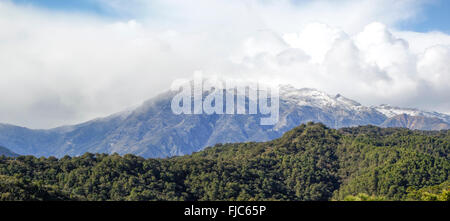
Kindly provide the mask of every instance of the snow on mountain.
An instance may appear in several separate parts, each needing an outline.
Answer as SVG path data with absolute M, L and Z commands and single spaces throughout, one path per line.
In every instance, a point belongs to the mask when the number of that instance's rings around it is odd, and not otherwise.
M 297 89 L 290 85 L 280 85 L 280 98 L 287 101 L 300 106 L 312 106 L 320 108 L 337 108 L 337 107 L 350 110 L 356 110 L 360 109 L 361 105 L 357 102 L 344 97 L 339 94 L 335 96 L 328 95 L 327 93 L 315 89 L 307 88 Z
M 47 130 L 33 130 L 12 125 L 0 125 L 0 146 L 7 146 L 10 150 L 23 155 L 49 156 L 80 155 L 86 152 L 99 153 L 116 153 L 123 154 L 130 153 L 146 157 L 163 157 L 188 154 L 219 143 L 223 143 L 272 140 L 279 137 L 285 132 L 303 123 L 312 122 L 320 122 L 332 128 L 337 128 L 371 124 L 386 127 L 406 127 L 412 129 L 435 130 L 450 129 L 449 116 L 434 112 L 426 112 L 413 109 L 391 107 L 387 105 L 383 105 L 376 107 L 366 107 L 357 102 L 340 95 L 331 95 L 318 90 L 307 88 L 300 89 L 287 85 L 281 85 L 279 92 L 280 96 L 279 119 L 277 125 L 260 125 L 261 114 L 232 115 L 228 114 L 174 114 L 171 109 L 171 101 L 176 93 L 168 91 L 147 101 L 138 107 L 102 118 L 95 119 L 84 123 Z
M 411 116 L 419 116 L 433 118 L 437 118 L 442 120 L 446 122 L 446 123 L 450 123 L 450 116 L 448 115 L 436 112 L 429 112 L 420 110 L 413 108 L 403 108 L 387 105 L 389 104 L 383 104 L 372 108 L 374 108 L 388 117 L 393 117 L 399 115 L 405 114 Z
M 440 119 L 450 124 L 450 116 L 446 114 L 435 112 L 430 112 L 424 111 L 414 108 L 403 108 L 387 105 L 389 104 L 384 104 L 377 106 L 366 107 L 355 101 L 347 98 L 339 94 L 333 96 L 318 90 L 309 88 L 297 89 L 290 85 L 282 85 L 280 88 L 280 98 L 297 105 L 302 106 L 312 106 L 320 108 L 337 108 L 355 111 L 361 111 L 376 110 L 388 118 L 389 118 L 404 114 L 411 116 L 417 116 Z

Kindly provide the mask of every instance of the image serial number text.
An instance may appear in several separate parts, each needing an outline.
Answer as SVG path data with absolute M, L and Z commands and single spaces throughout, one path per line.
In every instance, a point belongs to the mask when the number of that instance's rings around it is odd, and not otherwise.
M 230 216 L 234 218 L 240 216 L 262 216 L 267 210 L 266 206 L 228 206 L 228 208 L 224 210 L 219 209 L 221 208 L 203 207 L 196 207 L 193 205 L 190 207 L 186 207 L 184 211 L 184 215 L 187 216 L 208 216 L 212 218 L 216 218 L 219 214 L 220 215 Z

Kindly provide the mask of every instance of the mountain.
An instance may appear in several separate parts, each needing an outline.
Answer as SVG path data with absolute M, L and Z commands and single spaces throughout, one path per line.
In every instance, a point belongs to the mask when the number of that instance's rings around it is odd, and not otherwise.
M 0 156 L 14 157 L 19 156 L 19 155 L 2 146 L 0 146 Z
M 123 154 L 130 153 L 146 157 L 163 157 L 188 154 L 219 143 L 231 143 L 251 141 L 268 141 L 279 137 L 285 132 L 303 123 L 310 122 L 321 122 L 330 127 L 337 128 L 371 124 L 388 127 L 392 126 L 397 127 L 420 128 L 432 130 L 446 129 L 450 128 L 449 116 L 444 114 L 432 113 L 411 109 L 392 108 L 386 105 L 377 107 L 367 107 L 341 95 L 332 96 L 318 90 L 305 88 L 297 89 L 291 86 L 285 85 L 280 87 L 280 100 L 279 119 L 278 123 L 272 126 L 260 125 L 261 114 L 241 115 L 212 114 L 189 115 L 183 114 L 177 115 L 172 112 L 171 102 L 176 93 L 169 91 L 146 101 L 136 109 L 117 113 L 107 117 L 95 119 L 78 125 L 65 126 L 47 130 L 32 130 L 27 128 L 10 125 L 0 124 L 0 145 L 8 146 L 14 152 L 24 155 L 29 154 L 39 156 L 54 156 L 61 157 L 65 155 L 78 156 L 86 152 L 103 153 L 116 153 Z M 403 114 L 412 114 L 419 119 L 406 121 L 396 120 L 397 116 Z
M 431 112 L 423 111 L 413 108 L 403 108 L 391 106 L 386 104 L 382 104 L 382 105 L 374 107 L 371 107 L 382 113 L 389 118 L 404 114 L 415 117 L 435 118 L 440 119 L 449 124 L 450 120 L 450 115 L 448 115 L 436 112 Z
M 450 201 L 450 181 L 448 177 L 450 169 L 449 154 L 450 130 L 438 131 L 413 131 L 403 128 L 382 128 L 371 126 L 331 129 L 319 123 L 307 123 L 294 128 L 277 139 L 266 142 L 252 142 L 217 145 L 189 155 L 160 159 L 146 159 L 135 155 L 101 154 L 86 153 L 77 157 L 50 158 L 23 157 L 0 160 L 0 200 L 89 200 L 93 201 L 120 200 L 147 201 L 151 200 L 168 201 L 215 201 L 230 200 L 256 201 L 270 200 L 281 201 L 344 200 L 407 200 Z
M 432 118 L 421 116 L 413 116 L 405 114 L 400 114 L 387 119 L 386 121 L 381 124 L 381 126 L 386 127 L 401 127 L 420 130 L 439 130 L 448 129 L 448 124 L 444 121 L 442 119 L 436 118 Z

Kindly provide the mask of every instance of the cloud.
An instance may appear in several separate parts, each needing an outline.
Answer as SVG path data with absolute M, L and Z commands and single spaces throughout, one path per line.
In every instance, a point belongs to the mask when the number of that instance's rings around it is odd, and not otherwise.
M 300 33 L 292 33 L 284 34 L 283 39 L 290 45 L 294 48 L 300 48 L 304 51 L 311 56 L 311 61 L 319 63 L 323 61 L 327 53 L 335 42 L 338 40 L 346 37 L 346 34 L 342 31 L 336 28 L 333 28 L 325 24 L 321 23 L 312 23 L 307 25 Z
M 420 55 L 420 58 L 417 64 L 417 68 L 419 76 L 423 79 L 425 79 L 433 85 L 437 90 L 444 89 L 448 89 L 450 82 L 450 63 L 449 65 L 450 57 L 450 46 L 438 45 L 427 49 L 424 53 Z
M 139 103 L 166 88 L 169 83 L 181 73 L 197 69 L 196 59 L 186 60 L 163 38 L 165 34 L 144 28 L 138 21 L 110 21 L 99 18 L 73 14 L 71 15 L 51 14 L 32 8 L 17 7 L 11 4 L 0 2 L 0 73 L 2 80 L 0 84 L 0 122 L 12 123 L 32 127 L 51 127 L 63 124 L 74 123 L 119 111 L 128 106 Z M 41 113 L 46 105 L 47 113 Z
M 417 49 L 414 41 L 410 42 L 395 35 L 383 24 L 375 22 L 364 27 L 360 32 L 353 35 L 347 34 L 342 30 L 318 23 L 312 23 L 298 33 L 283 34 L 287 47 L 269 51 L 261 51 L 250 57 L 244 50 L 243 60 L 235 59 L 247 72 L 266 79 L 275 78 L 277 83 L 290 83 L 298 86 L 319 88 L 330 93 L 340 93 L 369 105 L 376 105 L 384 103 L 447 112 L 450 105 L 450 101 L 447 96 L 450 86 L 450 68 L 449 45 L 438 44 L 442 41 L 434 41 L 437 45 L 430 47 L 419 53 L 411 49 L 410 45 Z M 294 49 L 299 56 L 289 56 L 289 63 L 279 61 L 279 55 L 288 54 Z M 429 41 L 435 40 L 435 33 L 431 33 Z M 262 49 L 268 47 L 253 45 L 253 47 Z M 276 45 L 284 45 L 276 40 Z M 271 45 L 266 40 L 263 45 Z
M 56 11 L 28 6 L 19 6 L 7 1 L 0 0 L 0 113 L 0 122 L 11 123 L 34 128 L 48 128 L 66 124 L 72 124 L 113 113 L 137 104 L 169 88 L 172 81 L 178 78 L 190 77 L 195 70 L 204 70 L 205 75 L 221 75 L 225 77 L 238 77 L 276 83 L 290 83 L 300 87 L 313 87 L 331 93 L 340 93 L 368 105 L 384 103 L 450 112 L 450 105 L 447 96 L 449 88 L 448 51 L 450 37 L 442 32 L 419 33 L 396 30 L 396 24 L 414 18 L 426 1 L 412 0 L 390 1 L 386 0 L 338 1 L 323 0 L 309 1 L 272 1 L 204 0 L 194 1 L 156 0 L 110 1 L 96 0 L 104 9 L 126 17 L 111 18 L 88 13 Z

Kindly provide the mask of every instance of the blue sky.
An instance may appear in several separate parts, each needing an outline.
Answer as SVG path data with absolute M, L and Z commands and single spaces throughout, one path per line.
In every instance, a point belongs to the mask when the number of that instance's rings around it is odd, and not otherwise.
M 435 0 L 433 1 L 429 1 L 422 5 L 422 7 L 419 13 L 415 18 L 400 22 L 397 26 L 398 29 L 403 30 L 407 30 L 421 32 L 440 31 L 446 33 L 450 33 L 450 1 L 446 0 Z M 122 11 L 114 10 L 106 6 L 97 0 L 37 0 L 39 1 L 31 0 L 11 0 L 15 3 L 21 5 L 30 5 L 44 8 L 52 10 L 88 13 L 103 16 L 121 19 L 129 19 L 139 17 L 137 14 L 133 14 L 129 11 Z M 298 4 L 306 4 L 311 2 L 311 0 L 292 0 Z M 130 4 L 137 4 L 134 2 L 130 1 Z
M 30 5 L 44 8 L 52 10 L 66 11 L 73 12 L 77 12 L 92 13 L 104 16 L 118 16 L 113 14 L 114 13 L 103 6 L 97 1 L 91 0 L 37 0 L 39 1 L 33 0 L 11 0 L 15 3 L 19 5 Z
M 399 24 L 399 28 L 406 30 L 410 30 L 418 32 L 441 31 L 441 32 L 450 33 L 450 1 L 446 0 L 440 0 L 423 6 L 422 10 L 418 17 L 412 21 L 404 22 L 401 24 Z
M 101 6 L 96 1 L 88 0 L 41 0 L 37 1 L 27 0 L 14 0 L 12 1 L 18 4 L 30 4 L 51 9 L 60 10 L 76 10 L 94 12 L 101 12 Z

